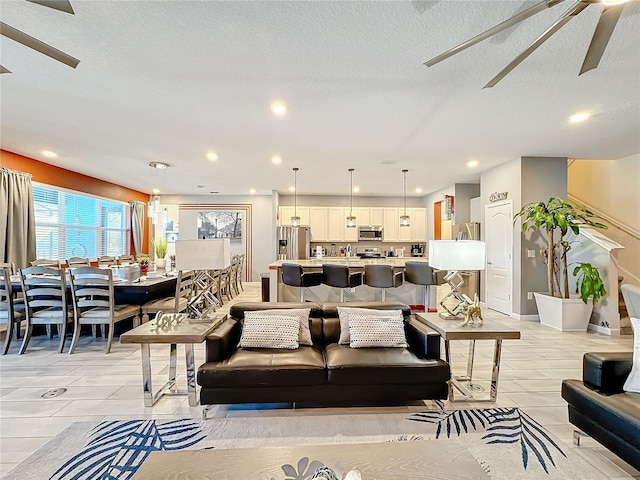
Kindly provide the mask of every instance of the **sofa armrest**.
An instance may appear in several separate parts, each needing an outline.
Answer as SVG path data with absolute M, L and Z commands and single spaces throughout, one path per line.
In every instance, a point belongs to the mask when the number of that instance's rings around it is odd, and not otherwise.
M 441 359 L 441 353 L 440 349 L 441 341 L 441 337 L 437 332 L 418 320 L 411 316 L 405 323 L 405 329 L 410 350 L 421 358 L 436 359 Z
M 207 336 L 205 343 L 205 362 L 218 362 L 228 358 L 237 347 L 240 338 L 241 328 L 240 322 L 234 319 L 228 318 Z
M 601 391 L 609 393 L 617 393 L 622 392 L 624 383 L 631 370 L 632 364 L 632 352 L 609 352 L 605 353 L 585 353 L 583 359 L 583 382 Z

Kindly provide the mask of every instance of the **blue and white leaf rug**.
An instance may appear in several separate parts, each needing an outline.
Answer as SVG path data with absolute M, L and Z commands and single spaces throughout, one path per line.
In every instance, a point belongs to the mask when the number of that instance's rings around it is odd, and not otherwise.
M 403 413 L 337 415 L 307 414 L 280 416 L 231 418 L 162 420 L 151 419 L 92 423 L 88 422 L 74 423 L 10 472 L 4 479 L 103 480 L 130 479 L 151 451 L 162 450 L 229 448 L 256 448 L 268 446 L 310 446 L 307 457 L 282 459 L 282 476 L 273 480 L 310 479 L 313 473 L 308 467 L 299 472 L 295 466 L 315 465 L 312 445 L 400 441 L 457 439 L 468 449 L 490 478 L 507 480 L 520 479 L 601 479 L 605 478 L 569 446 L 561 444 L 532 418 L 519 408 L 498 408 L 453 410 L 435 409 L 411 414 Z

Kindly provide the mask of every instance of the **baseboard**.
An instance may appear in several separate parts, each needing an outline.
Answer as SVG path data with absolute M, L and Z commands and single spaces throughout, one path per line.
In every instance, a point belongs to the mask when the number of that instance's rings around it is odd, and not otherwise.
M 510 316 L 510 317 L 520 321 L 539 322 L 539 315 L 535 314 L 529 315 L 522 315 L 514 313 L 513 312 Z
M 613 329 L 589 323 L 588 327 L 588 331 L 592 331 L 603 334 L 611 336 L 619 336 L 620 332 L 619 328 L 617 329 Z

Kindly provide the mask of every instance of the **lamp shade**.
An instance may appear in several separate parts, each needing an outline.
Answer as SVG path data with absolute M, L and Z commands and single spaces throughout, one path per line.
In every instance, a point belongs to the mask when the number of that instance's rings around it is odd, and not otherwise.
M 483 270 L 485 267 L 485 242 L 473 240 L 429 240 L 429 266 L 442 270 Z
M 230 266 L 230 238 L 219 238 L 217 239 L 181 240 L 177 240 L 175 244 L 176 248 L 176 270 L 208 270 L 223 269 Z

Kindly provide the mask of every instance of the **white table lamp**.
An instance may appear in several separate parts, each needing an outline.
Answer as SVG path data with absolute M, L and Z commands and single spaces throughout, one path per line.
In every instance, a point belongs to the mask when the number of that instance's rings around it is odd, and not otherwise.
M 440 305 L 449 315 L 440 314 L 443 318 L 456 319 L 461 319 L 462 307 L 466 304 L 473 303 L 471 299 L 459 291 L 460 287 L 464 284 L 464 279 L 458 272 L 463 271 L 484 270 L 486 261 L 485 242 L 473 240 L 429 240 L 429 265 L 434 268 L 448 271 L 444 279 L 451 287 L 451 291 L 441 300 Z M 444 304 L 449 297 L 453 297 L 458 300 L 458 303 L 452 310 Z

